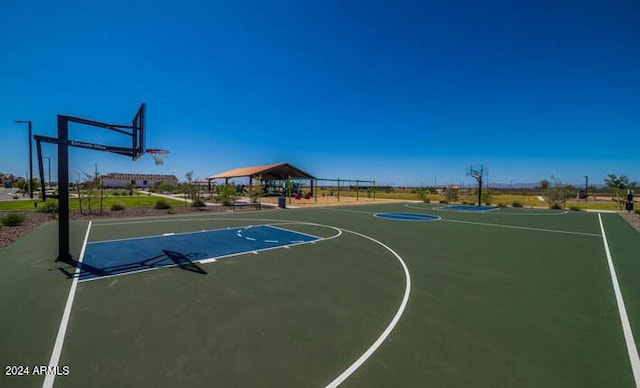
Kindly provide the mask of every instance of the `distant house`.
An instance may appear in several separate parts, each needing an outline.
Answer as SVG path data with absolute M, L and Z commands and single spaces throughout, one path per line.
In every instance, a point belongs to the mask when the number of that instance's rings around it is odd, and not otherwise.
M 100 177 L 105 187 L 110 188 L 122 188 L 130 184 L 134 185 L 137 188 L 142 188 L 153 187 L 159 183 L 163 183 L 169 185 L 178 185 L 178 178 L 174 175 L 165 175 L 143 174 L 121 173 L 109 173 Z

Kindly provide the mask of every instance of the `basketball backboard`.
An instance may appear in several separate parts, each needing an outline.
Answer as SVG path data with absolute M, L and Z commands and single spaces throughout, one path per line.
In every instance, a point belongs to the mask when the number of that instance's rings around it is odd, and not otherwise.
M 485 166 L 481 164 L 477 165 L 469 165 L 467 168 L 465 176 L 470 176 L 477 179 L 477 178 L 481 177 L 488 176 L 488 168 Z
M 132 144 L 133 154 L 132 159 L 137 160 L 145 154 L 145 143 L 146 130 L 145 126 L 146 104 L 142 103 L 139 108 L 134 117 L 132 121 Z

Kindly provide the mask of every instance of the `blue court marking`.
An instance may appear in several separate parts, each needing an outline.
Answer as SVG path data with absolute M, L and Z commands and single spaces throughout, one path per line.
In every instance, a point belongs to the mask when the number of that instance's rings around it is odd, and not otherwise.
M 238 227 L 189 233 L 174 234 L 90 243 L 86 245 L 84 258 L 79 276 L 80 281 L 92 280 L 98 278 L 173 266 L 189 267 L 199 272 L 204 272 L 192 263 L 197 262 L 210 262 L 220 258 L 315 241 L 320 237 L 295 232 L 267 225 Z
M 493 211 L 499 208 L 495 206 L 486 206 L 464 205 L 447 205 L 449 206 L 436 207 L 432 209 L 437 210 L 452 210 L 461 211 L 478 212 L 482 212 Z
M 432 215 L 425 214 L 409 213 L 375 213 L 374 216 L 375 217 L 383 219 L 399 220 L 406 221 L 437 221 L 441 219 L 441 217 Z

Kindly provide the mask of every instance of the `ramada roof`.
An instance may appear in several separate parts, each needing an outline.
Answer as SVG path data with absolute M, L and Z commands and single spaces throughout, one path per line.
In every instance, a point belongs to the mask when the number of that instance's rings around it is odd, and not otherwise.
M 259 177 L 264 180 L 277 179 L 282 180 L 290 178 L 298 178 L 315 179 L 315 177 L 287 163 L 276 163 L 267 165 L 248 167 L 238 168 L 212 175 L 207 178 L 208 180 L 232 178 L 245 177 L 257 178 Z

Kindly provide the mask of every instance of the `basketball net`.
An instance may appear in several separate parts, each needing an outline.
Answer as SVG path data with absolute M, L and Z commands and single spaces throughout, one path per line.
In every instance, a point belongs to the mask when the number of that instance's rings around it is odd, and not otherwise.
M 155 163 L 155 165 L 163 165 L 165 159 L 169 152 L 168 150 L 153 149 L 149 149 L 145 152 L 148 154 L 154 159 Z

